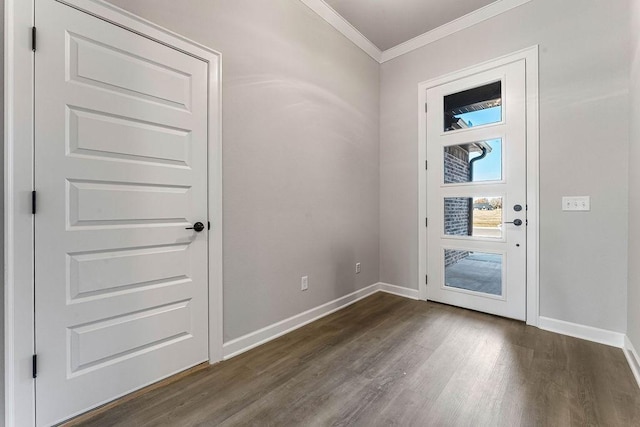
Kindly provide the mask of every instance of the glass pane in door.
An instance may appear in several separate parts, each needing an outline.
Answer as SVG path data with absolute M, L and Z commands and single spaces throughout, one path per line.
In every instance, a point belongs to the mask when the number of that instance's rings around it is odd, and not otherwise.
M 443 147 L 443 171 L 444 175 L 443 180 L 444 184 L 450 184 L 493 181 L 498 181 L 502 180 L 502 139 L 498 139 L 448 146 Z
M 503 295 L 502 288 L 502 275 L 503 257 L 501 254 L 467 251 L 445 249 L 444 253 L 445 281 L 445 286 L 453 288 L 499 296 Z
M 477 197 L 473 198 L 461 197 L 444 198 L 444 235 L 449 236 L 487 238 L 501 239 L 503 235 L 502 232 L 502 197 Z
M 499 81 L 448 95 L 444 97 L 444 131 L 447 132 L 501 122 L 502 120 L 502 82 Z

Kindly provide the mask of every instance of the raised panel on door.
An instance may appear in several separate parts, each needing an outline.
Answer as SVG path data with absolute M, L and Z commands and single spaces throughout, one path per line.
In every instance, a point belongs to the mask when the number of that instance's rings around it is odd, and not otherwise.
M 36 414 L 38 426 L 54 424 L 208 359 L 207 302 L 207 229 L 200 233 L 186 229 L 198 221 L 207 223 L 207 63 L 53 0 L 36 0 L 39 45 L 36 57 L 36 101 L 35 182 L 39 209 L 35 217 L 35 307 L 38 374 L 36 389 Z
M 69 107 L 67 114 L 67 124 L 69 131 L 67 148 L 69 156 L 109 160 L 116 162 L 134 162 L 186 168 L 191 167 L 191 134 L 189 130 L 172 127 L 161 123 L 151 123 L 129 117 L 120 116 L 98 111 L 93 111 L 76 107 Z

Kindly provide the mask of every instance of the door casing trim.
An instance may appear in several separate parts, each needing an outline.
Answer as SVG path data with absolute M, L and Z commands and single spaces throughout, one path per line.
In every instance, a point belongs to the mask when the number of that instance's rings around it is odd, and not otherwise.
M 35 352 L 33 255 L 34 251 L 33 216 L 31 212 L 31 193 L 33 189 L 34 105 L 34 66 L 35 56 L 31 49 L 31 29 L 35 24 L 35 0 L 5 0 L 5 35 L 4 166 L 4 285 L 4 335 L 5 425 L 35 426 L 35 381 L 32 377 L 32 356 Z M 204 61 L 208 64 L 208 206 L 211 229 L 209 233 L 209 290 L 208 294 L 209 362 L 213 364 L 222 360 L 223 330 L 222 212 L 222 122 L 221 118 L 222 86 L 222 57 L 219 52 L 190 40 L 101 0 L 55 0 Z
M 526 147 L 527 169 L 526 173 L 527 183 L 527 214 L 528 224 L 527 228 L 526 267 L 526 324 L 537 327 L 539 323 L 539 78 L 539 46 L 535 45 L 525 49 L 426 81 L 418 84 L 418 251 L 419 279 L 418 286 L 420 299 L 427 301 L 427 285 L 425 280 L 427 273 L 427 228 L 424 221 L 427 216 L 427 131 L 425 106 L 427 102 L 427 90 L 431 88 L 491 69 L 521 60 L 525 60 L 526 86 Z

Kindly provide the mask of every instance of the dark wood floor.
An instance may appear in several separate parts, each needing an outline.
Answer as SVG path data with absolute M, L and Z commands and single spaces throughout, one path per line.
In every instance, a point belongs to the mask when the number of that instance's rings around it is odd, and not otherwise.
M 96 416 L 83 424 L 87 426 L 314 426 L 337 425 L 374 426 L 378 425 L 459 426 L 568 426 L 573 425 L 640 426 L 640 391 L 625 360 L 622 350 L 539 330 L 514 321 L 438 304 L 413 301 L 386 294 L 378 293 L 343 310 L 235 358 L 192 374 L 172 384 L 152 391 Z

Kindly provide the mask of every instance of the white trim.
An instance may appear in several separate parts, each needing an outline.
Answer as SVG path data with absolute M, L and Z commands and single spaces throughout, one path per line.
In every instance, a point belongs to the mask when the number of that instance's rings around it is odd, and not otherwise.
M 624 334 L 617 332 L 569 322 L 541 316 L 539 318 L 539 329 L 586 340 L 619 348 L 623 348 L 624 344 Z
M 525 49 L 427 81 L 419 83 L 418 88 L 418 222 L 418 235 L 419 295 L 422 300 L 427 300 L 425 277 L 427 273 L 427 230 L 424 222 L 427 215 L 427 175 L 425 164 L 427 157 L 426 141 L 427 137 L 425 104 L 427 100 L 427 89 L 457 80 L 461 78 L 521 60 L 525 60 L 526 74 L 527 108 L 526 118 L 527 124 L 527 200 L 528 208 L 527 217 L 529 221 L 527 229 L 527 309 L 526 324 L 533 326 L 538 326 L 539 308 L 539 191 L 539 86 L 538 71 L 538 45 Z
M 34 2 L 22 0 L 5 0 L 5 246 L 5 426 L 31 426 L 35 424 L 35 390 L 31 372 L 31 356 L 34 352 L 33 295 L 33 231 L 30 203 L 30 193 L 33 188 L 33 67 L 34 55 L 30 48 L 30 28 L 33 24 Z M 185 38 L 101 0 L 57 0 L 59 1 L 202 60 L 209 64 L 209 214 L 212 227 L 209 237 L 209 358 L 212 364 L 222 359 L 222 214 L 221 71 L 221 55 L 216 51 Z
M 538 45 L 533 46 L 510 53 L 490 60 L 448 73 L 439 77 L 433 78 L 419 83 L 420 88 L 428 89 L 457 80 L 475 74 L 494 68 L 499 67 L 523 59 L 530 61 L 537 57 Z M 527 72 L 533 72 L 537 73 L 537 70 L 532 70 L 527 66 Z M 424 114 L 424 106 L 423 104 L 421 113 Z
M 379 63 L 383 63 L 422 47 L 448 36 L 506 12 L 527 3 L 532 0 L 499 0 L 431 30 L 386 50 L 382 51 L 341 15 L 323 0 L 299 0 L 317 14 L 339 32 Z
M 415 300 L 419 300 L 419 294 L 417 290 L 380 282 L 345 296 L 245 335 L 224 344 L 224 360 L 230 359 L 241 354 L 331 314 L 378 292 L 384 292 Z M 616 347 L 623 349 L 626 358 L 636 380 L 640 387 L 640 357 L 627 336 L 621 333 L 592 327 L 545 317 L 539 317 L 539 328 L 547 331 Z
M 427 249 L 428 231 L 425 223 L 427 216 L 427 119 L 427 90 L 429 86 L 425 83 L 419 83 L 418 88 L 418 157 L 418 224 L 418 271 L 419 269 L 418 281 L 419 299 L 427 301 Z
M 415 300 L 420 300 L 419 291 L 415 289 L 407 288 L 380 282 L 378 283 L 380 292 L 383 292 Z
M 35 388 L 31 373 L 31 357 L 34 352 L 33 281 L 33 222 L 28 197 L 33 188 L 32 150 L 33 140 L 33 54 L 30 49 L 29 29 L 33 24 L 34 9 L 32 1 L 18 0 L 5 0 L 5 88 L 4 111 L 5 128 L 4 191 L 5 268 L 4 272 L 5 288 L 5 364 L 4 368 L 5 392 L 5 426 L 27 426 L 35 424 Z
M 638 353 L 628 337 L 625 334 L 624 339 L 624 346 L 623 350 L 628 363 L 639 387 L 640 387 L 640 357 Z
M 380 64 L 382 56 L 382 51 L 350 23 L 323 0 L 299 0 L 312 10 L 344 36 L 370 56 Z
M 527 3 L 532 0 L 499 0 L 452 21 L 416 37 L 382 52 L 381 63 L 383 63 L 417 49 L 484 21 L 499 15 L 517 7 Z
M 377 283 L 309 310 L 298 314 L 225 343 L 223 344 L 224 361 L 256 347 L 268 342 L 308 324 L 344 308 L 379 291 L 381 286 Z
M 538 326 L 539 310 L 539 190 L 540 165 L 539 160 L 539 53 L 537 44 L 526 53 L 526 80 L 527 114 L 526 118 L 527 124 L 527 246 L 527 314 L 526 323 L 531 326 Z

